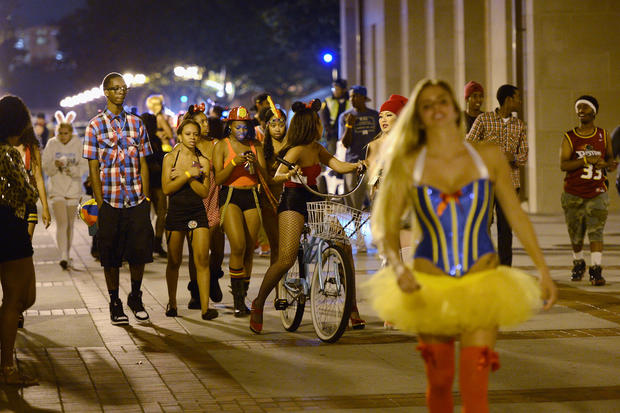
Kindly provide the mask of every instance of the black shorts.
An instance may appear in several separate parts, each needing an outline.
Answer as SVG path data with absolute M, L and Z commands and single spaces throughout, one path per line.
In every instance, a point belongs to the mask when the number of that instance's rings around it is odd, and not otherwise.
M 303 187 L 285 187 L 283 192 L 280 198 L 280 202 L 278 208 L 278 213 L 286 211 L 295 211 L 303 215 L 306 222 L 307 222 L 308 218 L 307 202 L 321 201 L 322 198 L 309 192 Z M 317 190 L 316 186 L 312 186 L 311 189 Z
M 0 235 L 0 262 L 4 262 L 31 257 L 33 254 L 33 250 L 27 227 L 28 227 L 27 221 L 16 217 L 13 212 L 13 209 L 7 206 L 0 206 Z
M 97 236 L 101 265 L 106 268 L 120 268 L 124 259 L 131 265 L 138 265 L 153 262 L 152 254 L 154 234 L 150 219 L 150 202 L 144 201 L 138 205 L 128 208 L 115 208 L 104 202 L 98 212 L 98 229 Z
M 255 189 L 243 189 L 225 186 L 222 186 L 219 192 L 219 205 L 221 209 L 224 206 L 228 197 L 229 190 L 232 190 L 232 194 L 229 203 L 238 206 L 242 212 L 253 209 L 257 208 L 257 205 L 254 193 Z

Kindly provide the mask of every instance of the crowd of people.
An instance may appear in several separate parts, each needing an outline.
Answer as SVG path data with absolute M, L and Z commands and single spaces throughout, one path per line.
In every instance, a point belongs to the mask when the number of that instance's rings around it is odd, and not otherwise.
M 349 207 L 372 210 L 374 240 L 385 263 L 370 284 L 372 305 L 388 325 L 418 334 L 428 379 L 427 403 L 431 412 L 452 411 L 452 383 L 454 375 L 454 339 L 460 339 L 461 395 L 466 411 L 485 412 L 488 372 L 499 367 L 498 355 L 493 349 L 498 327 L 527 320 L 542 297 L 546 310 L 556 302 L 558 294 L 528 218 L 520 206 L 521 168 L 528 160 L 527 129 L 517 115 L 521 105 L 521 92 L 514 85 L 503 85 L 496 91 L 497 109 L 484 113 L 485 88 L 474 80 L 464 85 L 465 111 L 461 111 L 451 87 L 443 81 L 421 80 L 409 98 L 394 94 L 374 111 L 366 87 L 337 79 L 326 101 L 294 102 L 291 117 L 265 93 L 253 100 L 255 116 L 244 106 L 234 106 L 223 120 L 220 108 L 195 102 L 174 122 L 163 113 L 163 96 L 153 95 L 147 99 L 148 112 L 139 116 L 124 109 L 128 88 L 121 74 L 109 73 L 101 82 L 107 106 L 88 123 L 83 140 L 76 136 L 72 124 L 75 114 L 56 112 L 57 128 L 41 154 L 30 114 L 21 99 L 9 95 L 0 100 L 0 232 L 16 234 L 9 240 L 2 236 L 0 266 L 4 295 L 0 318 L 2 378 L 7 383 L 27 385 L 37 381 L 15 370 L 12 351 L 22 312 L 35 302 L 31 236 L 37 220 L 36 201 L 41 200 L 43 224 L 50 224 L 48 196 L 56 224 L 56 236 L 63 270 L 72 267 L 70 252 L 76 208 L 87 186 L 99 208 L 93 250 L 105 273 L 112 325 L 129 324 L 118 289 L 123 261 L 129 264 L 131 287 L 126 303 L 138 321 L 150 319 L 142 301 L 142 282 L 145 265 L 153 261 L 153 253 L 166 260 L 168 299 L 165 316 L 178 317 L 177 287 L 185 240 L 189 243 L 190 309 L 199 309 L 205 321 L 220 316 L 210 302 L 221 302 L 225 237 L 230 247 L 228 270 L 235 317 L 249 317 L 249 327 L 255 334 L 262 332 L 264 302 L 295 261 L 304 224 L 308 219 L 307 203 L 318 199 L 300 181 L 317 190 L 318 178 L 326 167 L 343 176 L 346 193 L 357 185 L 359 172 L 369 167 L 370 175 L 345 202 Z M 560 167 L 567 173 L 561 201 L 573 250 L 572 281 L 581 281 L 586 269 L 582 248 L 586 232 L 590 242 L 590 282 L 597 287 L 606 284 L 602 274 L 603 231 L 607 214 L 607 173 L 617 167 L 611 141 L 606 131 L 593 124 L 600 107 L 593 96 L 582 96 L 574 102 L 579 125 L 566 133 L 562 141 Z M 260 242 L 270 245 L 270 264 L 254 301 L 246 297 L 253 274 L 254 250 Z M 513 229 L 538 269 L 540 282 L 512 267 Z M 355 299 L 350 321 L 353 328 L 365 327 Z M 497 224 L 497 250 L 489 235 L 493 218 Z M 344 160 L 334 157 L 338 144 L 344 146 Z M 408 246 L 415 245 L 412 257 L 402 256 Z M 353 248 L 347 244 L 345 251 L 352 260 Z M 296 166 L 290 170 L 278 158 Z M 49 177 L 46 193 L 44 174 Z

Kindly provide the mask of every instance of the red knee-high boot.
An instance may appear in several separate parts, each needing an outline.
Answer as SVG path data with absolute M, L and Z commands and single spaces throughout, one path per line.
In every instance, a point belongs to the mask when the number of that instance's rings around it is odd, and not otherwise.
M 426 396 L 428 408 L 430 413 L 453 413 L 453 407 L 452 388 L 454 376 L 454 341 L 443 343 L 422 343 L 416 348 L 420 351 L 425 363 L 428 384 Z
M 473 346 L 461 348 L 459 377 L 462 406 L 461 413 L 489 413 L 487 394 L 488 392 L 488 378 L 490 370 L 495 371 L 500 367 L 498 354 L 486 346 L 483 347 Z

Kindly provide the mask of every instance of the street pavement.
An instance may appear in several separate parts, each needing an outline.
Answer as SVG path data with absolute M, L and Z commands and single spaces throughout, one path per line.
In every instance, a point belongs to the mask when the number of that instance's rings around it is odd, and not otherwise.
M 249 331 L 248 318 L 234 319 L 227 276 L 220 281 L 225 299 L 215 306 L 221 315 L 213 321 L 203 321 L 198 310 L 188 310 L 187 266 L 182 266 L 178 290 L 179 318 L 169 318 L 164 315 L 167 299 L 164 260 L 159 258 L 147 266 L 143 286 L 143 300 L 151 321 L 139 323 L 128 311 L 131 325 L 122 327 L 110 325 L 107 291 L 102 268 L 89 254 L 90 239 L 84 224 L 77 221 L 72 253 L 73 269 L 64 272 L 58 264 L 59 254 L 54 241 L 54 223 L 47 231 L 39 224 L 34 237 L 37 284 L 37 302 L 26 314 L 24 327 L 18 334 L 16 353 L 19 369 L 39 377 L 41 385 L 20 389 L 0 385 L 0 410 L 31 412 L 341 412 L 424 412 L 425 375 L 421 358 L 415 350 L 416 336 L 384 328 L 382 321 L 372 313 L 362 289 L 358 294 L 360 310 L 369 325 L 362 331 L 347 330 L 338 344 L 323 344 L 314 333 L 308 313 L 296 334 L 284 331 L 270 299 L 265 310 L 264 334 L 256 335 Z M 562 215 L 536 216 L 531 217 L 554 278 L 560 286 L 561 301 L 551 311 L 539 314 L 525 324 L 500 332 L 497 345 L 502 367 L 490 376 L 489 395 L 492 412 L 512 413 L 539 412 L 620 412 L 620 214 L 611 215 L 607 224 L 603 262 L 606 287 L 592 287 L 585 281 L 573 284 L 569 280 L 572 258 Z M 369 279 L 379 266 L 379 261 L 373 253 L 358 253 L 356 259 L 358 285 Z M 256 257 L 249 298 L 255 297 L 269 259 L 265 257 Z M 514 266 L 534 272 L 532 263 L 516 240 Z M 130 288 L 128 268 L 121 269 L 121 297 L 124 304 Z M 455 399 L 458 404 L 458 382 L 454 384 Z

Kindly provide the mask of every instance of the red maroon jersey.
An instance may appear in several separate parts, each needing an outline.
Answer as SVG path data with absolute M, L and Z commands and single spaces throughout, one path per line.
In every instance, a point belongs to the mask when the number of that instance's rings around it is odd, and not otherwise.
M 606 178 L 606 174 L 605 170 L 597 169 L 591 164 L 585 165 L 585 162 L 583 167 L 572 171 L 567 171 L 564 181 L 564 192 L 584 198 L 592 198 L 607 191 Z M 605 130 L 597 127 L 594 133 L 588 136 L 579 135 L 575 128 L 565 133 L 565 139 L 567 139 L 572 149 L 570 160 L 581 159 L 585 156 L 599 156 L 605 159 L 606 155 L 606 143 L 608 136 Z

